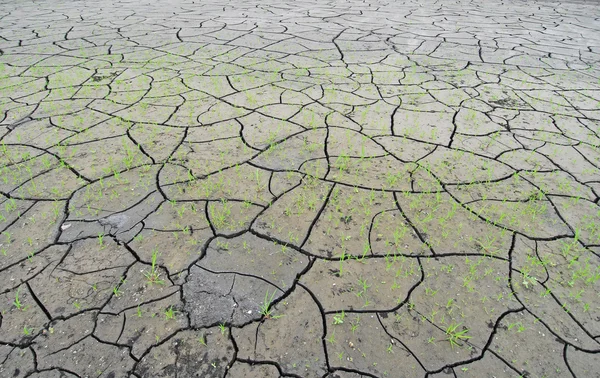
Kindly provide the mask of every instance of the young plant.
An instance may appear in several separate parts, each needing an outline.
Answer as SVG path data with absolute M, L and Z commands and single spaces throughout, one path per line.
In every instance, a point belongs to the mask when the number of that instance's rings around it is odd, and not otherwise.
M 15 299 L 13 303 L 17 309 L 21 311 L 25 311 L 26 310 L 28 306 L 24 306 L 21 302 L 19 297 L 20 287 L 15 294 Z
M 335 325 L 339 325 L 344 323 L 345 315 L 345 313 L 343 309 L 341 313 L 339 313 L 335 314 L 333 318 L 333 324 Z
M 351 330 L 353 334 L 354 334 L 356 330 L 357 330 L 360 325 L 360 316 L 358 315 L 355 319 L 350 322 L 351 326 Z
M 266 319 L 272 319 L 270 318 L 276 319 L 280 317 L 282 316 L 274 316 L 273 313 L 272 304 L 276 291 L 274 290 L 269 297 L 269 292 L 267 289 L 263 303 L 260 306 L 260 312 L 262 316 Z
M 455 324 L 457 323 L 452 323 L 446 328 L 445 332 L 447 337 L 446 340 L 450 342 L 451 347 L 454 348 L 454 346 L 461 346 L 460 341 L 466 341 L 472 337 L 468 335 L 469 329 L 465 328 L 459 331 L 458 328 L 462 323 Z
M 120 291 L 120 286 L 121 286 L 123 282 L 122 282 L 117 285 L 113 287 L 113 295 L 118 298 L 119 297 L 124 293 L 121 289 Z
M 159 269 L 156 262 L 157 260 L 158 254 L 158 250 L 155 248 L 153 251 L 151 262 L 151 267 L 150 271 L 144 273 L 145 277 L 146 277 L 148 282 L 150 285 L 155 284 L 163 285 L 164 284 L 164 280 L 159 279 L 160 275 Z
M 172 304 L 170 307 L 165 310 L 165 314 L 166 320 L 169 320 L 174 319 L 175 315 L 177 311 L 174 310 Z

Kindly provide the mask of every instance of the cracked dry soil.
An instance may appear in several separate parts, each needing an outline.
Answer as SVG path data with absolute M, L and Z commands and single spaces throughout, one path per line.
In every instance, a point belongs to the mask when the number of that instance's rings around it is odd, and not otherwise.
M 28 1 L 0 1 L 0 377 L 66 377 L 389 378 L 600 377 L 600 8 L 595 1 L 382 1 L 270 1 Z

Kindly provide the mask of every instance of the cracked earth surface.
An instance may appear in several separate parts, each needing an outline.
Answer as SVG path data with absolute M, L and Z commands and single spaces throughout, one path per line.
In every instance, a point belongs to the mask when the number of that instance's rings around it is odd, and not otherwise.
M 592 1 L 224 1 L 0 1 L 0 377 L 332 377 L 600 377 L 600 8 Z

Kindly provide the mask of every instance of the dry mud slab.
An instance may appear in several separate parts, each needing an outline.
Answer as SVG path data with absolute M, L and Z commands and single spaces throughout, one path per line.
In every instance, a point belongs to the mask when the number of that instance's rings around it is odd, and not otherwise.
M 387 377 L 600 377 L 600 8 L 595 1 L 163 1 L 0 1 L 0 377 L 217 377 L 240 378 L 311 377 L 344 378 Z

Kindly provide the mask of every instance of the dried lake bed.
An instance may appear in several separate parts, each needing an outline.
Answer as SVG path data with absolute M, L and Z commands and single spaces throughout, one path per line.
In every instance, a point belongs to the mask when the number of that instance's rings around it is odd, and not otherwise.
M 594 1 L 221 1 L 0 1 L 0 377 L 226 377 L 230 378 L 499 377 L 600 377 L 600 9 Z

